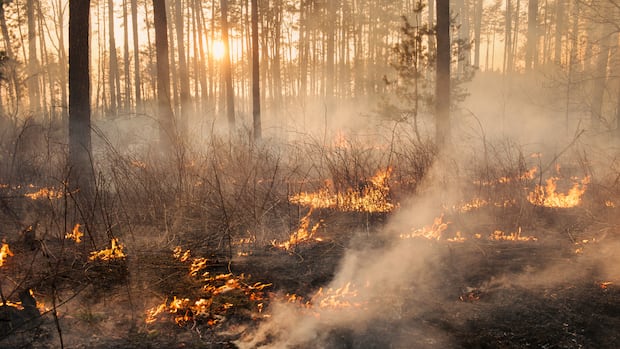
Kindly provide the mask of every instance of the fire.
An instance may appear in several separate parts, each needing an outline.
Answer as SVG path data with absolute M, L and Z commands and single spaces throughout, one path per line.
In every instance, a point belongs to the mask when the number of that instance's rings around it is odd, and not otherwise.
M 123 253 L 124 246 L 119 242 L 117 238 L 113 238 L 111 241 L 111 247 L 107 249 L 102 250 L 93 252 L 91 252 L 89 259 L 93 261 L 96 260 L 108 261 L 118 259 L 124 259 L 126 256 L 124 252 Z
M 499 241 L 537 241 L 538 239 L 533 236 L 521 236 L 521 228 L 520 226 L 516 232 L 511 232 L 508 234 L 500 230 L 495 230 L 489 237 L 490 240 Z
M 76 223 L 71 233 L 67 233 L 65 236 L 65 239 L 69 239 L 74 240 L 77 244 L 81 243 L 81 239 L 84 235 L 84 233 L 80 231 L 81 225 L 78 223 Z
M 317 309 L 335 310 L 351 308 L 357 308 L 361 307 L 366 303 L 359 299 L 359 292 L 350 281 L 340 288 L 326 288 L 328 289 L 321 288 L 312 295 L 308 301 L 304 301 L 304 297 L 293 294 L 287 294 L 286 299 L 287 303 L 293 303 L 297 304 L 303 308 L 310 309 Z
M 0 249 L 0 267 L 3 266 L 8 257 L 10 257 L 14 256 L 13 252 L 10 249 L 8 244 L 4 242 L 2 242 L 2 245 Z
M 180 298 L 175 295 L 169 303 L 167 299 L 162 303 L 147 310 L 145 321 L 148 325 L 154 323 L 164 315 L 169 316 L 178 326 L 182 327 L 190 323 L 195 324 L 200 321 L 210 326 L 214 326 L 224 320 L 224 316 L 228 310 L 236 306 L 246 306 L 249 300 L 251 305 L 256 305 L 256 311 L 261 312 L 263 307 L 262 299 L 264 299 L 263 290 L 271 285 L 258 282 L 251 285 L 246 284 L 244 274 L 237 277 L 232 274 L 221 274 L 207 279 L 201 290 L 203 294 L 195 300 L 188 298 Z M 234 291 L 238 292 L 229 297 L 227 294 Z M 240 301 L 240 304 L 230 303 L 234 301 Z M 244 295 L 245 299 L 239 298 L 238 295 Z
M 290 235 L 289 240 L 281 243 L 271 242 L 274 246 L 288 250 L 293 246 L 305 241 L 322 241 L 322 239 L 314 237 L 315 232 L 320 228 L 321 221 L 317 222 L 309 231 L 308 229 L 310 226 L 310 216 L 313 210 L 312 207 L 305 216 L 301 218 L 299 228 L 294 232 Z
M 606 200 L 604 204 L 607 207 L 611 208 L 615 208 L 616 206 L 614 202 L 610 200 Z
M 440 240 L 444 231 L 448 228 L 448 223 L 443 223 L 443 215 L 434 218 L 433 224 L 425 226 L 419 229 L 414 230 L 410 233 L 406 234 L 401 234 L 400 238 L 406 239 L 411 238 L 423 238 L 431 240 Z
M 52 188 L 42 188 L 37 191 L 33 193 L 27 193 L 23 195 L 33 200 L 36 200 L 44 198 L 53 199 L 58 199 L 63 197 L 64 193 L 61 191 L 56 190 Z
M 492 186 L 498 184 L 506 184 L 510 183 L 514 181 L 521 181 L 530 180 L 534 178 L 537 172 L 537 167 L 533 167 L 528 170 L 520 174 L 512 176 L 503 176 L 496 179 L 486 180 L 475 180 L 474 183 L 476 185 L 488 186 Z
M 574 207 L 580 204 L 582 196 L 585 192 L 590 180 L 590 176 L 586 176 L 578 183 L 574 183 L 574 184 L 567 194 L 556 192 L 558 177 L 552 177 L 546 180 L 546 186 L 537 185 L 533 192 L 529 192 L 528 199 L 533 205 L 556 208 L 569 208 Z
M 599 287 L 604 290 L 606 290 L 614 283 L 610 281 L 609 281 L 599 282 Z
M 379 171 L 362 187 L 356 189 L 352 188 L 348 188 L 343 192 L 332 193 L 328 187 L 321 188 L 318 192 L 311 193 L 305 192 L 300 193 L 289 198 L 290 202 L 296 204 L 313 208 L 332 208 L 344 211 L 351 211 L 375 213 L 390 212 L 397 206 L 389 201 L 389 195 L 390 189 L 387 182 L 391 174 L 392 168 L 388 167 L 385 171 Z
M 174 248 L 173 252 L 173 256 L 176 260 L 177 259 L 182 262 L 188 261 L 191 255 L 191 251 L 189 249 L 185 251 L 184 252 L 180 246 L 178 246 Z

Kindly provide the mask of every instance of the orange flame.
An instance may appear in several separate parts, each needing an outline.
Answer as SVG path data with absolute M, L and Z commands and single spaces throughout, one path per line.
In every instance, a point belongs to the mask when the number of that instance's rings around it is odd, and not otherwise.
M 533 192 L 529 192 L 528 199 L 533 205 L 555 208 L 569 208 L 574 207 L 580 204 L 582 196 L 585 192 L 590 180 L 590 176 L 586 176 L 579 183 L 575 183 L 567 194 L 556 192 L 558 177 L 552 177 L 546 180 L 546 186 L 537 185 Z
M 13 252 L 9 249 L 9 245 L 4 242 L 2 242 L 2 245 L 0 249 L 0 267 L 3 266 L 6 261 L 8 257 L 10 257 L 14 256 Z
M 33 193 L 27 193 L 23 195 L 33 200 L 36 200 L 44 198 L 53 199 L 58 199 L 63 197 L 64 193 L 61 191 L 56 190 L 52 188 L 42 188 L 37 191 Z
M 313 208 L 333 208 L 344 211 L 353 211 L 374 213 L 391 211 L 397 206 L 389 201 L 389 195 L 390 189 L 387 182 L 393 168 L 389 167 L 384 171 L 379 171 L 370 179 L 368 184 L 363 187 L 358 189 L 348 188 L 343 192 L 332 193 L 329 188 L 325 187 L 314 193 L 303 192 L 290 197 L 289 200 L 292 203 Z
M 93 261 L 96 260 L 108 261 L 118 259 L 124 259 L 126 256 L 124 252 L 123 253 L 124 246 L 120 243 L 116 237 L 111 240 L 111 247 L 107 249 L 102 250 L 93 252 L 91 252 L 89 259 Z
M 274 240 L 272 243 L 275 247 L 282 248 L 288 250 L 293 246 L 305 241 L 322 241 L 322 239 L 313 237 L 316 232 L 320 226 L 321 222 L 316 223 L 309 231 L 308 229 L 310 225 L 310 217 L 314 208 L 311 207 L 307 214 L 301 218 L 299 228 L 294 232 L 290 235 L 289 240 L 281 243 L 276 243 Z
M 84 233 L 80 231 L 81 225 L 78 223 L 76 223 L 71 233 L 67 233 L 65 236 L 65 239 L 69 239 L 74 240 L 77 244 L 81 243 L 81 239 L 84 235 Z
M 448 228 L 448 223 L 443 223 L 443 214 L 433 219 L 433 224 L 425 226 L 419 229 L 414 230 L 410 233 L 406 234 L 401 234 L 400 238 L 406 239 L 411 238 L 423 238 L 431 240 L 440 240 L 444 231 Z

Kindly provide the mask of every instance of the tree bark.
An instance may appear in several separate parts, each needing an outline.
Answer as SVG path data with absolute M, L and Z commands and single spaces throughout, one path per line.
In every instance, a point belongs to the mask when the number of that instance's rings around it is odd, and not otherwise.
M 28 75 L 27 80 L 29 103 L 31 112 L 36 115 L 40 113 L 41 109 L 40 96 L 40 91 L 38 71 L 39 64 L 36 53 L 37 47 L 36 43 L 35 10 L 34 0 L 27 0 L 26 4 L 28 37 L 28 61 L 27 65 L 28 69 Z
M 450 40 L 450 11 L 449 0 L 436 0 L 437 8 L 437 24 L 436 29 L 437 57 L 435 107 L 436 115 L 436 142 L 439 148 L 443 148 L 449 140 L 450 136 L 450 106 L 451 102 L 450 97 L 450 53 L 451 49 Z
M 70 188 L 79 188 L 87 193 L 91 192 L 94 187 L 94 173 L 91 160 L 91 120 L 89 66 L 89 26 L 90 0 L 69 0 L 69 146 L 68 163 L 70 170 Z
M 529 0 L 528 5 L 528 18 L 527 41 L 525 63 L 525 67 L 526 71 L 534 68 L 535 63 L 537 59 L 538 41 L 538 0 Z
M 175 16 L 175 25 L 177 41 L 177 51 L 179 67 L 178 71 L 180 83 L 180 97 L 179 101 L 180 107 L 180 113 L 177 115 L 179 119 L 179 130 L 182 135 L 187 135 L 188 119 L 191 113 L 190 92 L 190 83 L 188 67 L 185 50 L 184 25 L 182 0 L 175 0 L 174 10 Z
M 228 22 L 228 0 L 221 0 L 221 35 L 224 48 L 224 55 L 222 63 L 223 72 L 225 83 L 226 94 L 225 92 L 226 103 L 227 117 L 230 132 L 234 131 L 235 123 L 234 87 L 233 86 L 231 61 Z
M 251 15 L 252 37 L 252 96 L 253 106 L 252 110 L 253 120 L 254 140 L 259 140 L 262 138 L 261 121 L 260 90 L 259 48 L 258 17 L 258 7 L 257 0 L 251 0 Z
M 157 110 L 158 114 L 160 143 L 163 152 L 170 152 L 176 143 L 177 133 L 174 122 L 174 116 L 171 105 L 170 96 L 170 72 L 168 56 L 168 43 L 166 9 L 166 5 L 165 0 L 153 0 L 153 10 L 155 33 L 156 59 L 157 81 Z

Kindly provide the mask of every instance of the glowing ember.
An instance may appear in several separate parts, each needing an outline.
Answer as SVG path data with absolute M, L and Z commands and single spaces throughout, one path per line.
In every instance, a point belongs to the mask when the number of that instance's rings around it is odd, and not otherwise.
M 520 226 L 516 232 L 512 232 L 508 234 L 500 230 L 495 230 L 489 237 L 490 240 L 501 241 L 537 241 L 538 239 L 532 236 L 521 236 L 521 230 Z
M 616 206 L 614 202 L 610 200 L 606 200 L 604 204 L 606 207 L 615 208 Z
M 126 256 L 123 250 L 124 246 L 120 243 L 116 237 L 111 240 L 111 247 L 107 249 L 102 250 L 93 252 L 91 252 L 89 259 L 93 261 L 96 260 L 108 261 L 118 259 L 124 259 Z
M 558 177 L 553 177 L 546 180 L 546 186 L 537 185 L 533 192 L 529 192 L 528 199 L 533 205 L 556 208 L 569 208 L 574 207 L 580 204 L 582 195 L 585 193 L 587 186 L 590 180 L 590 176 L 586 176 L 579 183 L 575 183 L 567 194 L 556 192 Z
M 392 170 L 389 166 L 385 171 L 379 171 L 375 176 L 370 179 L 366 185 L 357 189 L 349 188 L 343 192 L 332 193 L 329 188 L 321 188 L 318 192 L 312 193 L 303 192 L 289 198 L 290 202 L 296 204 L 313 208 L 334 208 L 343 211 L 351 211 L 375 213 L 378 212 L 391 212 L 396 206 L 389 201 L 389 195 L 390 189 L 387 182 Z
M 33 193 L 27 193 L 23 195 L 33 200 L 44 199 L 42 198 L 54 199 L 58 199 L 63 197 L 63 192 L 61 191 L 56 190 L 52 188 L 42 188 L 37 191 Z
M 67 233 L 65 236 L 65 239 L 69 239 L 74 241 L 79 244 L 82 240 L 81 239 L 84 235 L 84 233 L 80 231 L 81 225 L 78 223 L 76 223 L 71 233 Z
M 534 178 L 538 169 L 534 167 L 520 174 L 512 176 L 503 176 L 496 179 L 487 180 L 481 181 L 483 180 L 475 180 L 474 183 L 476 185 L 488 186 L 492 186 L 498 184 L 506 184 L 510 183 L 514 181 L 519 181 L 530 180 Z
M 181 247 L 179 246 L 178 246 L 174 248 L 173 252 L 173 256 L 176 260 L 177 259 L 182 262 L 188 261 L 191 255 L 191 251 L 189 250 L 183 251 Z
M 9 249 L 9 245 L 4 242 L 2 242 L 2 245 L 0 249 L 0 267 L 3 266 L 8 257 L 10 257 L 14 256 L 13 252 Z
M 601 289 L 605 290 L 609 288 L 613 283 L 614 282 L 608 281 L 603 281 L 605 282 L 600 282 L 599 285 Z
M 282 248 L 288 250 L 293 246 L 305 241 L 323 241 L 319 238 L 315 238 L 314 235 L 318 229 L 322 221 L 317 222 L 309 231 L 308 229 L 310 225 L 310 216 L 313 210 L 312 207 L 305 216 L 301 218 L 299 228 L 294 232 L 290 235 L 289 240 L 281 243 L 276 243 L 274 240 L 272 243 L 275 247 Z

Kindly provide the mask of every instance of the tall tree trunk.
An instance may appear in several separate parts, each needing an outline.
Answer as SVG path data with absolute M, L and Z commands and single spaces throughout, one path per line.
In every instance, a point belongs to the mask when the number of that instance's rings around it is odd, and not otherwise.
M 124 110 L 127 112 L 131 110 L 131 92 L 130 65 L 129 42 L 129 26 L 127 4 L 127 0 L 122 0 L 123 16 L 123 37 L 124 45 L 123 49 L 124 71 Z
M 67 56 L 65 48 L 64 25 L 64 11 L 63 0 L 58 0 L 58 12 L 57 25 L 56 29 L 58 34 L 58 42 L 59 40 L 58 49 L 58 58 L 61 69 L 59 80 L 59 86 L 61 93 L 61 117 L 64 121 L 68 113 L 68 90 L 67 92 L 68 87 L 66 70 L 67 64 Z
M 299 31 L 299 36 L 300 74 L 300 79 L 299 96 L 301 101 L 305 100 L 308 94 L 307 86 L 309 51 L 309 33 L 307 20 L 309 4 L 308 5 L 309 0 L 300 0 Z
M 141 81 L 139 51 L 138 16 L 138 5 L 137 0 L 131 0 L 132 33 L 133 35 L 133 48 L 134 70 L 134 86 L 135 102 L 136 112 L 142 112 L 142 104 Z
M 525 67 L 526 71 L 534 68 L 535 63 L 537 59 L 538 41 L 538 0 L 529 0 L 528 5 L 528 18 L 527 41 L 525 63 Z
M 592 72 L 594 73 L 593 80 L 592 102 L 590 110 L 591 126 L 594 131 L 599 130 L 603 116 L 603 108 L 604 94 L 608 79 L 607 78 L 607 71 L 610 52 L 611 38 L 612 36 L 607 29 L 607 26 L 603 24 L 598 24 L 600 37 L 598 41 L 599 43 L 599 52 L 596 61 L 596 65 Z
M 190 81 L 185 49 L 184 24 L 182 0 L 174 0 L 175 25 L 177 40 L 177 51 L 179 67 L 180 93 L 180 113 L 177 115 L 179 124 L 179 132 L 183 135 L 187 135 L 188 121 L 189 116 L 192 114 L 190 98 Z
M 227 118 L 231 135 L 235 125 L 235 116 L 234 93 L 234 89 L 232 75 L 231 59 L 230 48 L 228 22 L 228 0 L 221 0 L 220 7 L 221 5 L 221 35 L 224 48 L 224 55 L 222 63 L 223 72 L 225 83 L 225 88 L 226 92 L 225 94 L 226 102 Z
M 512 5 L 511 0 L 506 0 L 505 21 L 505 30 L 504 41 L 505 45 L 504 50 L 503 65 L 503 69 L 504 73 L 509 73 L 512 69 L 512 44 L 513 40 L 512 33 Z
M 68 162 L 70 169 L 71 180 L 69 184 L 71 188 L 80 188 L 82 192 L 90 193 L 94 186 L 94 173 L 91 164 L 91 120 L 89 66 L 89 28 L 90 0 L 69 0 L 69 147 Z
M 259 49 L 258 16 L 258 7 L 257 0 L 251 0 L 251 15 L 252 37 L 252 96 L 253 106 L 252 111 L 253 119 L 254 139 L 259 141 L 262 137 L 261 122 L 260 93 Z
M 39 64 L 36 51 L 37 51 L 36 38 L 36 30 L 35 7 L 34 0 L 27 0 L 26 5 L 26 9 L 28 33 L 28 61 L 27 65 L 28 69 L 28 79 L 27 77 L 28 94 L 30 106 L 30 111 L 36 115 L 40 113 L 41 106 L 40 99 L 39 75 L 38 74 Z
M 171 76 L 172 88 L 170 98 L 170 102 L 174 112 L 178 115 L 180 106 L 179 99 L 179 91 L 178 76 L 177 66 L 175 58 L 175 34 L 174 29 L 175 25 L 174 21 L 167 21 L 167 28 L 168 44 L 167 44 L 169 56 L 169 69 Z M 172 8 L 171 1 L 177 1 L 175 0 L 166 0 L 166 18 L 172 18 Z
M 481 37 L 481 33 L 483 10 L 483 0 L 475 0 L 475 8 L 474 31 L 475 42 L 474 63 L 474 67 L 480 67 L 480 59 Z
M 170 77 L 168 43 L 168 37 L 167 32 L 168 28 L 166 14 L 166 5 L 165 0 L 153 0 L 153 10 L 155 33 L 156 59 L 157 81 L 157 110 L 158 114 L 160 143 L 163 151 L 168 152 L 172 151 L 172 147 L 176 144 L 177 135 L 177 131 L 175 127 L 173 110 L 172 110 L 170 98 Z
M 116 48 L 115 37 L 114 12 L 114 0 L 108 0 L 108 31 L 109 53 L 110 60 L 109 61 L 109 78 L 110 108 L 109 113 L 114 116 L 118 115 L 118 107 L 120 104 L 118 100 L 120 93 L 120 86 L 118 67 L 118 60 Z
M 436 0 L 437 6 L 437 28 L 436 26 L 437 54 L 436 85 L 435 101 L 436 123 L 436 143 L 440 148 L 444 147 L 450 138 L 450 107 L 451 103 L 450 94 L 450 53 L 451 49 L 450 40 L 450 11 L 449 0 Z
M 17 110 L 17 105 L 20 99 L 20 91 L 19 89 L 17 75 L 14 62 L 16 58 L 13 51 L 11 39 L 8 29 L 6 20 L 5 11 L 4 7 L 8 2 L 4 0 L 0 0 L 0 27 L 2 34 L 5 46 L 5 51 L 8 58 L 10 59 L 9 64 L 9 80 L 10 84 L 9 91 L 9 100 L 13 102 L 13 110 Z
M 565 15 L 565 0 L 556 0 L 556 20 L 555 35 L 554 56 L 554 60 L 555 64 L 560 65 L 562 56 L 562 38 L 565 33 L 566 22 Z
M 330 107 L 333 102 L 334 93 L 335 73 L 335 34 L 337 23 L 336 11 L 338 7 L 337 0 L 328 1 L 327 14 L 327 28 L 326 26 L 327 35 L 326 70 L 326 89 L 325 94 L 328 107 Z

